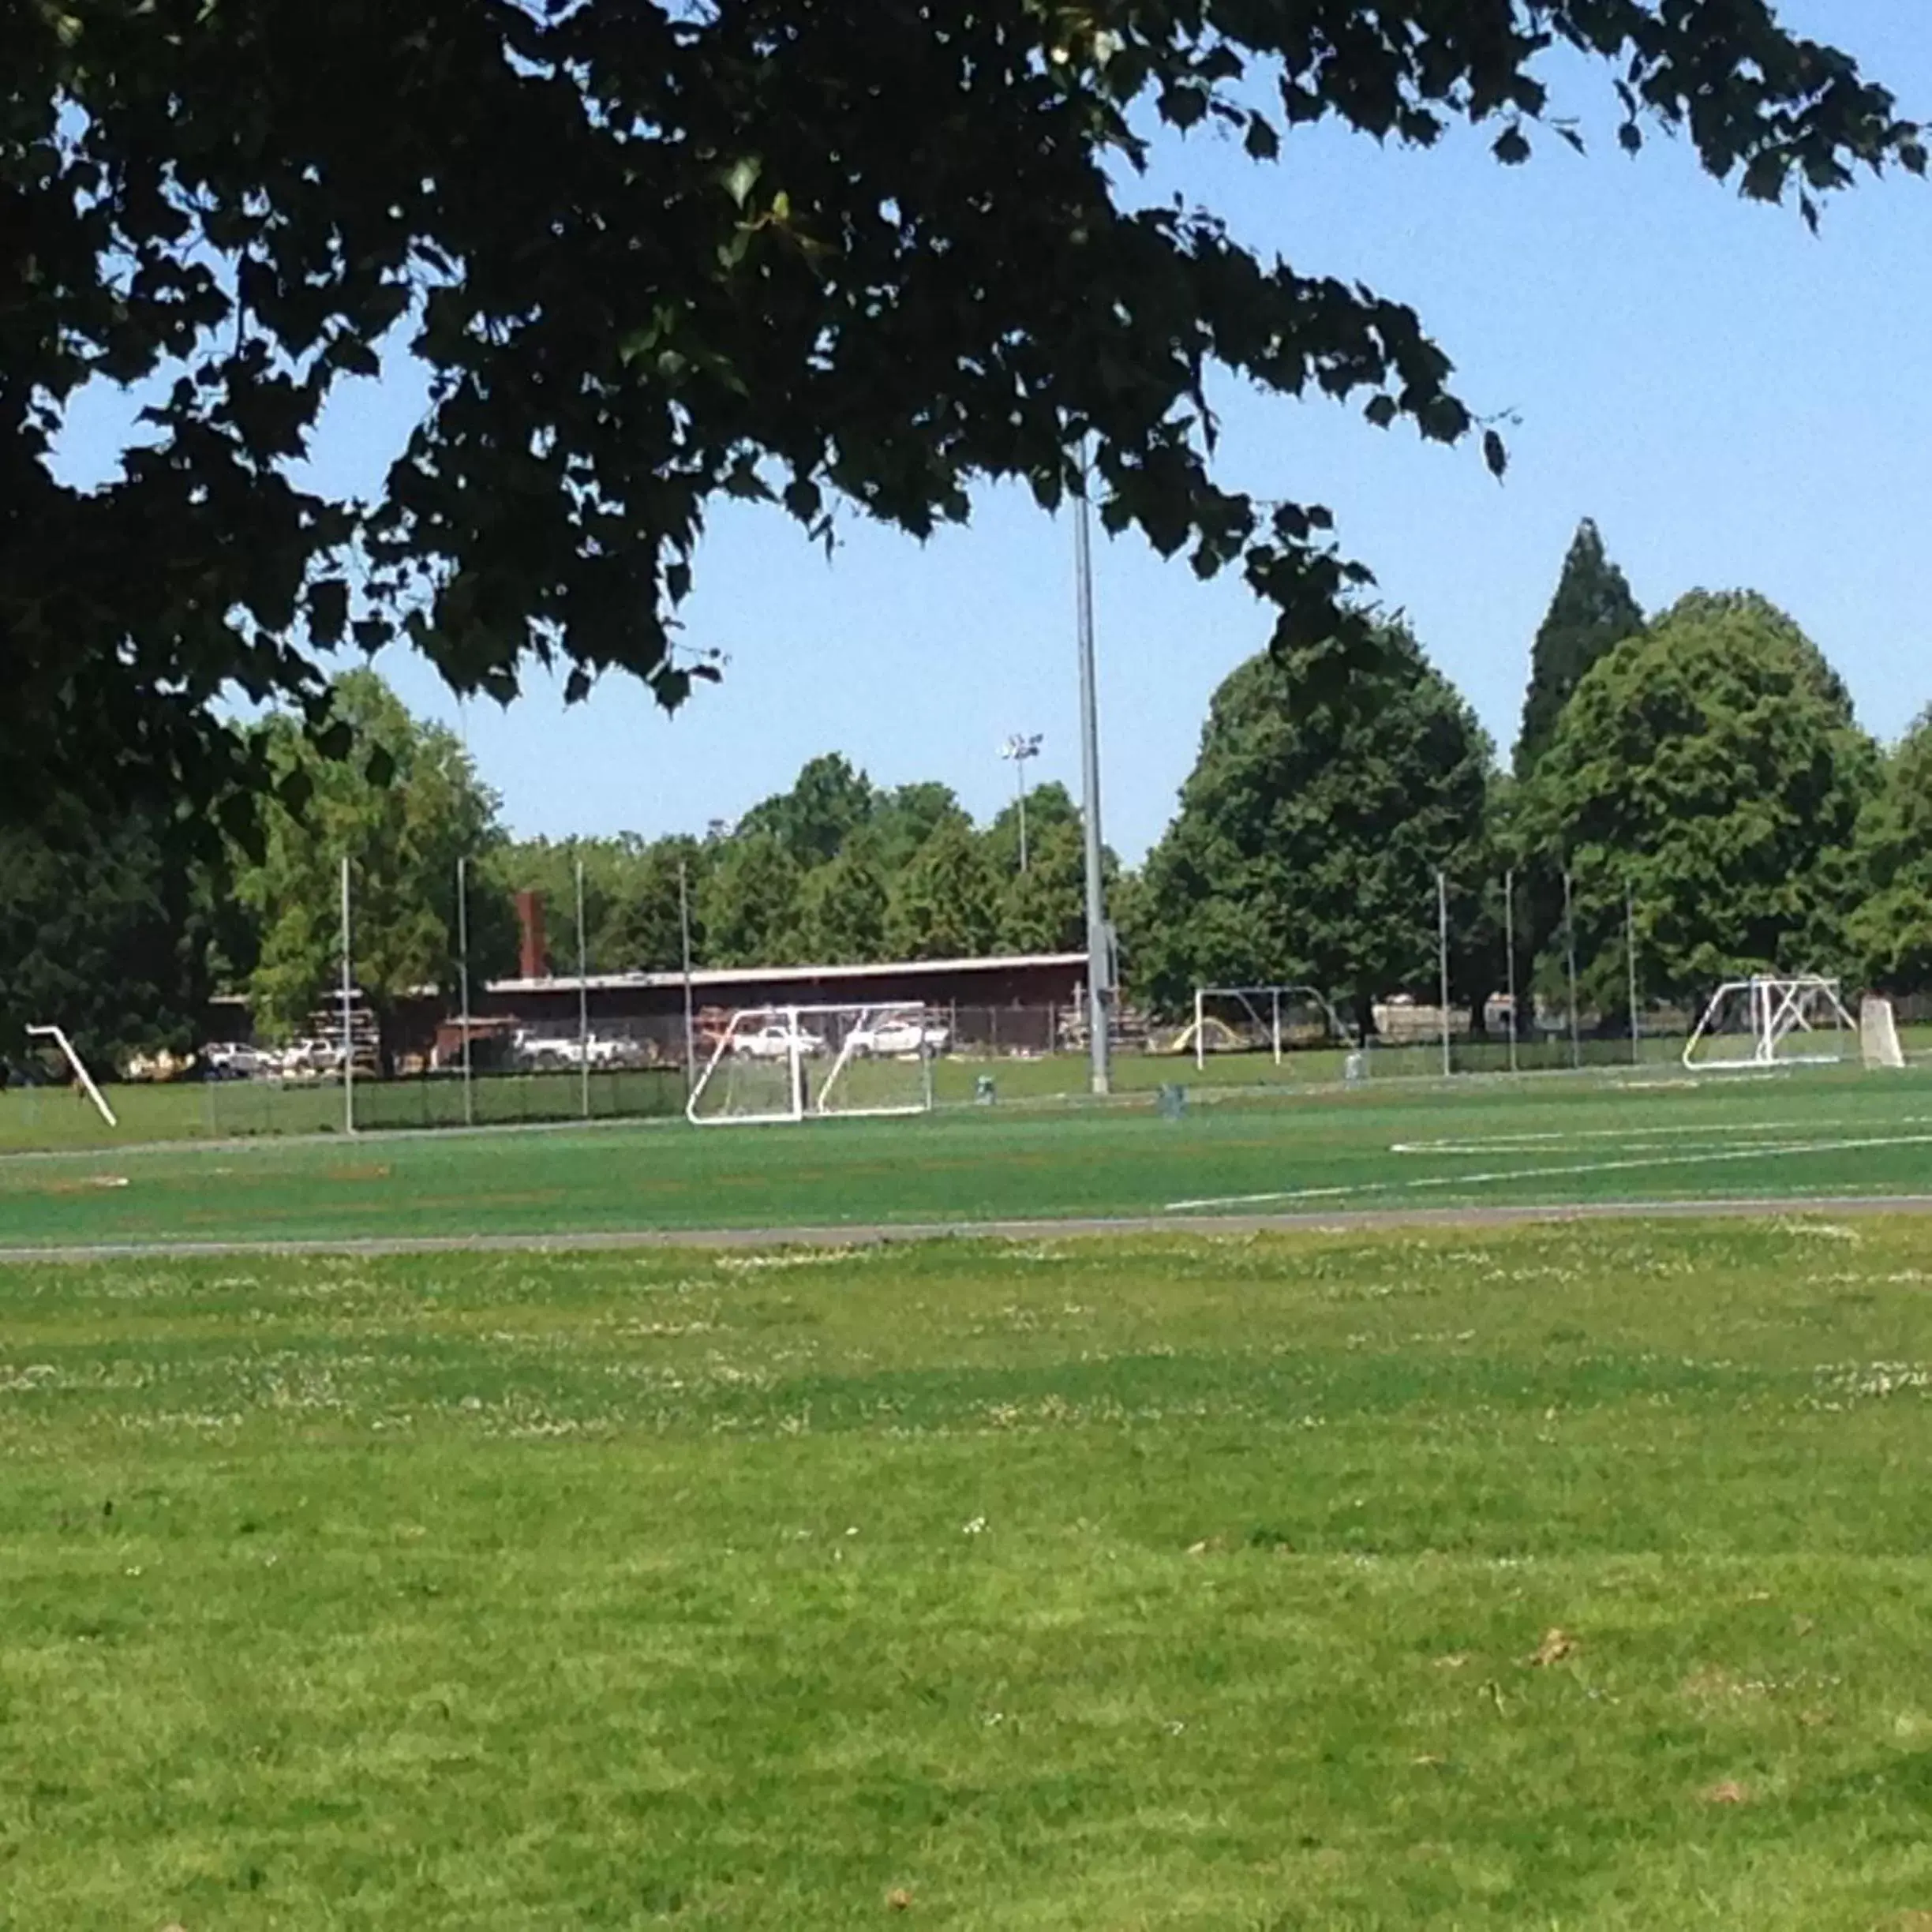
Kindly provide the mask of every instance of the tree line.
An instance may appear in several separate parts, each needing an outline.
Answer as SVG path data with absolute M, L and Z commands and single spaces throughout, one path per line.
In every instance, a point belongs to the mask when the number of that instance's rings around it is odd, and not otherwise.
M 1821 970 L 1893 991 L 1932 986 L 1932 713 L 1888 750 L 1860 728 L 1843 682 L 1795 623 L 1756 593 L 1694 592 L 1647 618 L 1589 522 L 1578 530 L 1534 645 L 1520 732 L 1507 769 L 1469 706 L 1406 627 L 1383 624 L 1368 668 L 1335 680 L 1318 645 L 1260 652 L 1215 691 L 1174 820 L 1137 871 L 1106 862 L 1129 998 L 1160 1011 L 1183 1011 L 1198 983 L 1310 983 L 1366 1028 L 1377 1000 L 1437 988 L 1437 874 L 1447 889 L 1452 996 L 1477 1012 L 1507 981 L 1561 1002 L 1573 946 L 1585 1007 L 1621 1014 L 1631 919 L 1646 998 L 1690 1002 L 1722 979 L 1759 970 Z M 338 867 L 351 863 L 358 983 L 380 1017 L 419 987 L 454 987 L 459 963 L 456 863 L 466 861 L 469 964 L 483 979 L 515 969 L 516 892 L 534 889 L 548 904 L 552 969 L 576 971 L 575 890 L 582 867 L 585 962 L 593 973 L 677 969 L 686 945 L 702 966 L 848 962 L 1082 949 L 1084 927 L 1080 812 L 1057 782 L 1028 792 L 1025 867 L 1015 803 L 980 826 L 942 783 L 880 787 L 837 752 L 810 760 L 789 788 L 702 835 L 516 840 L 455 735 L 413 717 L 373 671 L 339 678 L 332 697 L 344 742 L 320 747 L 297 718 L 274 713 L 253 726 L 251 751 L 272 775 L 246 829 L 212 854 L 138 812 L 101 818 L 73 799 L 0 833 L 0 1028 L 56 1017 L 105 1065 L 136 1048 L 191 1048 L 212 992 L 245 992 L 266 1029 L 295 1032 L 326 998 L 339 968 Z

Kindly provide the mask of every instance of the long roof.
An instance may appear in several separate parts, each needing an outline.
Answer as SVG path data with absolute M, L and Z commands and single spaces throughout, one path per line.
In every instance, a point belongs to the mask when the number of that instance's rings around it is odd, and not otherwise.
M 694 969 L 691 977 L 694 988 L 793 983 L 996 972 L 1027 968 L 1087 968 L 1088 956 L 1084 951 L 851 964 Z M 679 987 L 685 983 L 682 972 L 578 975 L 552 975 L 536 978 L 512 978 L 490 981 L 486 990 L 492 994 L 519 994 L 569 990 L 609 990 Z

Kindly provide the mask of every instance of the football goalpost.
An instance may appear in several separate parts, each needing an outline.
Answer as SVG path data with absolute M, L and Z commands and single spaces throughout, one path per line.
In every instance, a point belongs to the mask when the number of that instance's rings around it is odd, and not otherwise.
M 69 1066 L 79 1085 L 110 1128 L 118 1128 L 118 1118 L 63 1030 L 57 1025 L 29 1024 L 24 1029 L 28 1038 L 49 1039 Z
M 1270 1052 L 1276 1066 L 1282 1063 L 1285 1053 L 1303 1047 L 1327 1045 L 1352 1049 L 1357 1043 L 1325 997 L 1312 987 L 1297 983 L 1244 987 L 1196 987 L 1193 1021 L 1175 1038 L 1173 1051 L 1193 1054 L 1197 1071 L 1204 1070 L 1209 1054 Z
M 931 1050 L 943 1037 L 921 1002 L 753 1007 L 734 1011 L 699 1072 L 687 1103 L 687 1118 L 695 1125 L 778 1123 L 824 1118 L 902 1115 L 928 1112 L 932 1106 Z
M 1716 990 L 1683 1049 L 1683 1065 L 1692 1070 L 1738 1070 L 1839 1062 L 1848 1057 L 1848 1042 L 1863 1035 L 1843 1002 L 1837 979 L 1807 974 L 1790 977 L 1762 975 L 1727 983 Z

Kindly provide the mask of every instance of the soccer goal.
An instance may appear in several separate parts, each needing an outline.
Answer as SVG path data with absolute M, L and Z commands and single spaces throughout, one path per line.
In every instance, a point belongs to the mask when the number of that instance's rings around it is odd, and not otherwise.
M 1904 1067 L 1905 1060 L 1890 999 L 1869 994 L 1861 1002 L 1859 1028 L 1862 1061 L 1867 1069 Z
M 118 1128 L 118 1118 L 88 1072 L 64 1031 L 59 1026 L 49 1024 L 28 1024 L 24 1030 L 28 1038 L 49 1040 L 73 1074 L 75 1080 L 109 1127 Z
M 1746 1069 L 1837 1062 L 1848 1058 L 1848 1043 L 1860 1031 L 1842 1002 L 1837 980 L 1816 975 L 1761 976 L 1724 983 L 1713 996 L 1683 1050 L 1683 1064 L 1692 1070 Z
M 1282 984 L 1245 987 L 1199 987 L 1195 992 L 1193 1021 L 1178 1035 L 1171 1050 L 1193 1054 L 1197 1070 L 1204 1070 L 1210 1054 L 1271 1054 L 1275 1064 L 1280 1066 L 1286 1053 L 1309 1047 L 1330 1046 L 1352 1048 L 1358 1043 L 1327 1001 L 1316 988 L 1305 985 Z
M 762 1007 L 737 1010 L 717 1036 L 687 1102 L 687 1118 L 698 1125 L 775 1123 L 827 1117 L 909 1114 L 928 1111 L 933 1104 L 931 1060 L 946 1035 L 921 1002 Z

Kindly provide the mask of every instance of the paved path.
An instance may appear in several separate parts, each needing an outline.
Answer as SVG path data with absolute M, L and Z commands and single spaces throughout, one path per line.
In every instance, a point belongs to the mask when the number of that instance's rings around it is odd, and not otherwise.
M 1155 1234 L 1227 1235 L 1257 1233 L 1353 1232 L 1434 1228 L 1492 1229 L 1520 1225 L 1606 1220 L 1785 1219 L 1798 1215 L 1932 1215 L 1932 1194 L 1758 1199 L 1418 1208 L 1317 1212 L 699 1229 L 665 1229 L 526 1234 L 104 1243 L 44 1247 L 0 1247 L 0 1264 L 225 1257 L 597 1252 L 665 1249 L 745 1249 L 850 1247 L 953 1238 L 1019 1241 Z

